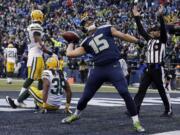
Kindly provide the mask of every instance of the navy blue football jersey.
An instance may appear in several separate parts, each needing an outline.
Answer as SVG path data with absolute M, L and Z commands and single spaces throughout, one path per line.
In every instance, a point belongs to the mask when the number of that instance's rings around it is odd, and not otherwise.
M 111 28 L 113 26 L 109 25 L 104 25 L 102 26 L 97 28 L 96 32 L 92 35 L 85 38 L 81 44 L 82 47 L 84 47 L 85 51 L 93 56 L 93 61 L 95 66 L 101 66 L 109 64 L 114 62 L 120 59 L 120 53 L 118 48 L 116 44 L 115 43 L 113 35 L 112 37 Z

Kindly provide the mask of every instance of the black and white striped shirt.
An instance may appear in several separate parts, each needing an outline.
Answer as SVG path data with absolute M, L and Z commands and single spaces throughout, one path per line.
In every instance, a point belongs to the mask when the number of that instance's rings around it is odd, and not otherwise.
M 161 63 L 162 63 L 165 56 L 165 43 L 162 43 L 160 40 L 156 39 L 152 39 L 148 41 L 148 44 L 146 54 L 146 63 L 150 64 Z
M 146 60 L 146 63 L 151 64 L 158 64 L 156 63 L 160 64 L 162 63 L 165 56 L 165 50 L 167 39 L 167 34 L 164 21 L 162 16 L 161 14 L 158 18 L 160 22 L 160 37 L 155 39 L 150 36 L 144 29 L 141 23 L 140 18 L 139 16 L 136 16 L 135 19 L 137 26 L 139 32 L 147 42 Z

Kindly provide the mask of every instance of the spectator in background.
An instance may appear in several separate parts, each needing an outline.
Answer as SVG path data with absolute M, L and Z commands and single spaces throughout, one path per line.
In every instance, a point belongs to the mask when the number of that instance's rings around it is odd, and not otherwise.
M 0 45 L 2 48 L 0 46 L 0 54 L 4 48 L 6 48 L 10 41 L 14 44 L 18 51 L 19 61 L 23 62 L 21 58 L 28 43 L 27 33 L 25 29 L 30 22 L 30 13 L 32 9 L 41 9 L 45 15 L 46 19 L 43 25 L 45 29 L 45 33 L 51 38 L 57 41 L 62 41 L 61 37 L 59 36 L 62 32 L 62 30 L 69 31 L 77 31 L 82 18 L 88 15 L 92 16 L 96 22 L 97 26 L 104 24 L 111 24 L 116 26 L 120 31 L 129 33 L 134 35 L 138 37 L 139 35 L 136 30 L 136 26 L 131 15 L 131 6 L 134 0 L 72 0 L 27 0 L 29 1 L 21 0 L 13 0 L 9 1 L 5 0 L 0 0 Z M 152 24 L 156 18 L 154 14 L 158 7 L 159 1 L 153 0 L 139 0 L 138 4 L 143 7 L 141 16 L 143 16 L 142 22 L 145 29 L 149 29 L 147 24 Z M 171 24 L 178 21 L 179 10 L 177 10 L 179 6 L 179 0 L 173 0 L 165 4 L 166 21 Z M 118 44 L 122 44 L 124 45 L 120 50 L 126 50 L 126 59 L 128 64 L 130 61 L 136 63 L 141 58 L 137 55 L 141 53 L 135 48 L 131 45 L 125 43 L 120 40 L 117 40 Z M 177 48 L 179 39 L 176 37 L 169 40 L 175 42 L 175 43 L 169 45 L 170 51 L 174 50 L 173 57 L 169 57 L 169 61 L 179 63 L 180 59 L 179 53 Z M 9 41 L 10 37 L 15 37 L 10 40 Z M 80 35 L 82 34 L 80 31 Z
M 78 68 L 78 66 L 77 59 L 73 58 L 69 58 L 67 63 L 68 67 L 70 70 L 70 77 L 74 78 L 75 82 L 77 78 L 75 77 L 77 77 L 76 72 Z
M 86 60 L 82 59 L 79 61 L 79 70 L 81 79 L 81 83 L 85 83 L 87 79 L 88 71 L 88 64 L 84 61 Z
M 128 66 L 123 56 L 123 54 L 121 54 L 121 59 L 119 60 L 121 68 L 123 72 L 124 76 L 125 76 L 128 83 L 129 85 L 129 79 Z
M 4 64 L 4 58 L 2 54 L 0 52 L 0 64 L 1 62 L 0 67 L 0 78 L 4 78 L 5 76 L 4 68 L 5 69 L 3 62 Z

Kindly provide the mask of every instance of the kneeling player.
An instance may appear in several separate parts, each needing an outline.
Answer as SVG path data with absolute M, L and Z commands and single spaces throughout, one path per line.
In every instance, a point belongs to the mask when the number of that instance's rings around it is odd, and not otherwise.
M 29 90 L 29 94 L 31 94 L 35 100 L 36 105 L 44 111 L 49 110 L 57 110 L 59 109 L 61 105 L 61 101 L 63 96 L 63 90 L 65 90 L 66 94 L 66 103 L 65 112 L 67 113 L 71 113 L 70 109 L 69 108 L 71 100 L 71 94 L 72 96 L 71 89 L 69 88 L 67 88 L 67 83 L 62 72 L 63 71 L 58 70 L 59 66 L 59 64 L 58 60 L 54 57 L 50 57 L 46 62 L 47 70 L 44 70 L 42 75 L 43 85 L 43 90 L 41 91 L 39 90 L 35 87 L 30 87 Z M 12 100 L 8 100 L 8 102 L 12 102 L 9 104 L 13 104 L 15 102 Z

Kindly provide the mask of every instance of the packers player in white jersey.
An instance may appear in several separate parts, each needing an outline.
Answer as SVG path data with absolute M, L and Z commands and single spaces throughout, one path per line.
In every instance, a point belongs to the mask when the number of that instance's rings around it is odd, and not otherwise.
M 62 103 L 62 99 L 64 91 L 65 89 L 66 97 L 66 103 L 65 112 L 68 113 L 72 113 L 69 108 L 71 100 L 71 96 L 72 94 L 70 89 L 66 89 L 65 85 L 66 81 L 66 80 L 63 75 L 61 70 L 59 70 L 59 63 L 58 59 L 54 57 L 50 57 L 46 62 L 46 67 L 47 69 L 43 71 L 42 77 L 43 83 L 43 91 L 39 91 L 36 87 L 30 87 L 29 91 L 30 93 L 34 98 L 36 102 L 35 102 L 37 106 L 44 110 L 58 110 L 60 107 Z
M 41 78 L 44 67 L 43 52 L 44 52 L 50 55 L 53 55 L 53 53 L 47 50 L 45 46 L 43 45 L 42 40 L 43 34 L 43 29 L 41 26 L 43 22 L 44 18 L 44 14 L 39 10 L 33 10 L 31 14 L 31 16 L 32 24 L 29 25 L 27 29 L 29 39 L 28 50 L 28 59 L 27 63 L 28 71 L 28 77 L 24 83 L 19 95 L 17 99 L 17 100 L 14 101 L 14 104 L 10 104 L 10 106 L 14 108 L 15 106 L 20 107 L 26 106 L 25 105 L 23 102 L 27 97 L 29 97 L 28 89 L 33 82 L 34 80 L 38 80 L 38 89 L 41 90 L 42 90 L 42 80 Z M 8 96 L 7 95 L 6 99 L 8 103 L 12 103 L 8 100 L 13 100 Z
M 12 79 L 13 77 L 16 64 L 17 58 L 17 49 L 12 45 L 14 44 L 9 44 L 7 48 L 6 47 L 4 51 L 4 55 L 5 61 L 6 69 L 7 83 L 11 84 L 12 83 Z
M 44 113 L 45 112 L 50 110 L 51 111 L 55 111 L 59 109 L 62 103 L 62 100 L 64 92 L 65 90 L 66 100 L 65 113 L 72 113 L 72 112 L 69 107 L 70 107 L 71 98 L 72 94 L 71 89 L 66 89 L 65 82 L 66 84 L 66 79 L 65 79 L 63 74 L 61 70 L 59 70 L 59 62 L 57 58 L 52 56 L 53 57 L 48 58 L 46 62 L 46 70 L 43 71 L 42 75 L 43 85 L 43 89 L 41 90 L 35 87 L 31 87 L 28 89 L 28 93 L 34 98 L 36 106 L 37 106 L 41 109 L 39 110 Z M 14 104 L 13 100 L 9 100 L 10 104 Z

